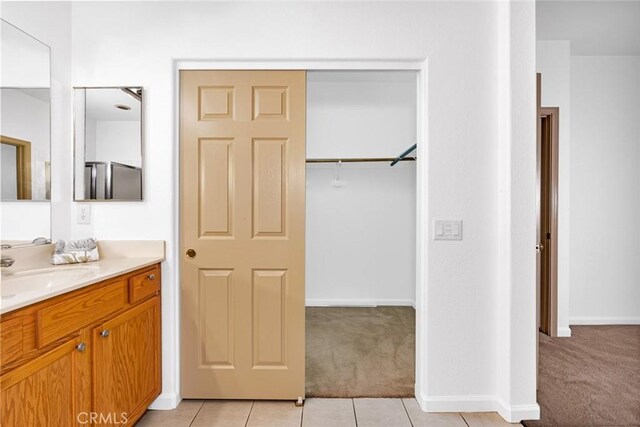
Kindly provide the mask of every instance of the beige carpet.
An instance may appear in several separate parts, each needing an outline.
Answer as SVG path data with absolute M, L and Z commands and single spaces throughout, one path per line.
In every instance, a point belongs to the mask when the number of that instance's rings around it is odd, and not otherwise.
M 640 426 L 640 326 L 572 326 L 572 338 L 551 338 L 541 333 L 538 401 L 541 407 L 541 420 L 523 422 L 527 426 Z
M 411 307 L 344 308 L 333 307 L 306 307 L 306 397 L 410 397 L 414 395 L 415 347 L 415 310 Z

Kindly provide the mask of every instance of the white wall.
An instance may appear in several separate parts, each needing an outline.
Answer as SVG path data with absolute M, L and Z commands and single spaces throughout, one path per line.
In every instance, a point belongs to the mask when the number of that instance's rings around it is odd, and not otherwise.
M 435 218 L 463 218 L 466 236 L 462 242 L 428 242 L 424 257 L 427 291 L 420 294 L 418 356 L 424 366 L 418 374 L 418 399 L 426 409 L 499 409 L 512 418 L 535 415 L 535 374 L 534 355 L 535 310 L 522 309 L 512 320 L 511 333 L 524 338 L 510 340 L 519 350 L 505 354 L 518 369 L 504 373 L 509 390 L 496 387 L 498 371 L 506 369 L 498 360 L 495 317 L 497 288 L 516 289 L 508 297 L 508 304 L 533 302 L 526 291 L 535 289 L 535 282 L 518 268 L 534 264 L 534 252 L 519 261 L 516 274 L 499 283 L 496 229 L 501 226 L 495 215 L 499 198 L 497 144 L 498 77 L 496 71 L 498 64 L 497 40 L 503 36 L 497 32 L 497 3 L 454 2 L 400 3 L 377 2 L 368 4 L 327 2 L 263 3 L 73 3 L 74 86 L 143 84 L 147 93 L 146 124 L 146 200 L 142 203 L 94 204 L 92 228 L 73 231 L 73 235 L 90 231 L 99 238 L 167 239 L 170 258 L 164 265 L 163 333 L 164 347 L 163 358 L 165 403 L 178 391 L 177 352 L 178 241 L 176 236 L 177 164 L 175 74 L 172 60 L 259 59 L 428 59 L 427 74 L 428 109 L 424 109 L 427 194 L 423 207 L 428 225 Z M 527 218 L 510 229 L 519 259 L 523 247 L 533 248 L 534 232 Z M 522 10 L 520 19 L 530 25 L 534 22 L 532 2 L 513 8 Z M 519 197 L 507 202 L 526 207 L 529 187 L 525 186 Z M 513 70 L 517 76 L 534 73 L 533 61 Z M 522 54 L 533 57 L 535 45 L 524 43 Z M 522 88 L 525 102 L 536 92 L 534 86 Z M 534 160 L 519 152 L 513 166 Z M 535 182 L 527 167 L 517 180 Z M 528 28 L 525 37 L 534 38 L 533 28 Z
M 6 144 L 0 144 L 0 156 L 2 177 L 0 177 L 1 183 L 1 189 L 0 193 L 4 199 L 17 199 L 17 156 L 18 158 L 17 147 Z
M 111 161 L 125 164 L 137 167 L 141 167 L 140 136 L 140 123 L 133 121 L 122 121 L 98 120 L 87 118 L 85 130 L 85 161 Z M 131 141 L 139 141 L 134 143 Z
M 570 206 L 571 198 L 570 194 L 571 172 L 571 136 L 570 132 L 571 124 L 570 99 L 570 42 L 566 40 L 562 41 L 540 41 L 536 42 L 536 69 L 542 76 L 541 103 L 543 107 L 559 107 L 559 175 L 558 206 L 558 278 L 557 287 L 558 291 L 557 332 L 558 336 L 570 336 L 569 319 L 570 293 L 571 282 L 570 269 Z
M 339 167 L 334 164 L 308 164 L 306 192 L 306 305 L 415 305 L 416 215 L 416 163 L 401 163 L 391 168 L 388 163 L 345 163 Z M 346 72 L 318 71 L 307 73 L 307 158 L 395 157 L 416 141 L 417 91 L 417 72 Z M 341 187 L 332 185 L 338 173 Z
M 572 56 L 571 61 L 571 143 L 571 295 L 570 324 L 609 324 L 640 323 L 640 202 L 640 56 Z
M 559 298 L 563 299 L 565 277 L 570 281 L 569 324 L 638 323 L 640 307 L 638 300 L 638 267 L 633 257 L 638 258 L 640 234 L 636 222 L 640 181 L 634 170 L 638 164 L 638 122 L 640 118 L 637 62 L 640 55 L 640 1 L 543 1 L 536 4 L 537 21 L 538 58 L 552 80 L 546 88 L 543 75 L 543 101 L 548 94 L 560 102 L 569 94 L 570 112 L 570 153 L 564 154 L 562 133 L 566 115 L 560 109 L 560 228 L 563 223 L 562 214 L 567 198 L 563 193 L 563 183 L 568 172 L 570 191 L 569 225 L 560 230 Z M 570 259 L 563 258 L 562 252 L 568 230 Z M 566 319 L 565 305 L 560 301 L 559 316 Z M 565 46 L 568 42 L 571 51 L 568 66 Z M 569 273 L 562 275 L 563 264 L 569 264 Z
M 73 86 L 89 86 L 142 84 L 147 94 L 145 165 L 147 198 L 142 203 L 105 203 L 92 205 L 93 224 L 84 227 L 72 225 L 71 202 L 71 81 L 59 103 L 68 106 L 65 117 L 53 117 L 64 128 L 54 129 L 54 159 L 62 162 L 56 178 L 67 192 L 63 203 L 54 206 L 55 233 L 73 237 L 90 234 L 102 239 L 166 239 L 169 258 L 163 265 L 163 394 L 156 405 L 168 407 L 175 403 L 178 391 L 178 312 L 177 167 L 175 59 L 283 59 L 426 60 L 423 88 L 427 93 L 420 111 L 426 127 L 421 131 L 424 168 L 419 179 L 427 183 L 419 207 L 429 225 L 436 218 L 463 218 L 465 234 L 462 242 L 432 242 L 430 228 L 418 229 L 420 271 L 425 275 L 425 288 L 417 291 L 417 354 L 419 365 L 416 394 L 422 407 L 431 410 L 497 410 L 511 420 L 538 416 L 535 400 L 535 333 L 534 228 L 535 153 L 523 148 L 535 145 L 534 103 L 535 97 L 534 75 L 534 3 L 477 2 L 361 3 L 315 2 L 276 3 L 80 2 L 72 4 L 73 30 Z M 20 4 L 11 5 L 15 16 L 55 38 L 69 31 L 60 4 Z M 66 60 L 64 49 L 56 58 Z
M 332 183 L 336 175 L 336 165 L 307 165 L 306 203 L 307 211 L 306 246 L 306 305 L 415 305 L 416 185 L 415 164 L 404 162 L 391 168 L 388 164 L 345 164 L 341 167 L 340 176 L 342 187 L 335 187 Z
M 322 71 L 308 73 L 307 98 L 307 158 L 389 157 L 396 157 L 416 142 L 417 94 L 416 90 L 417 80 L 416 72 L 391 71 L 381 72 L 344 72 Z
M 85 165 L 83 161 L 91 150 L 95 150 L 95 136 L 93 139 L 93 146 L 88 135 L 95 135 L 95 125 L 93 120 L 88 120 L 84 113 L 86 105 L 85 91 L 74 90 L 72 95 L 73 97 L 74 121 L 72 130 L 74 139 L 73 168 L 74 168 L 73 193 L 74 198 L 81 200 L 85 198 Z
M 640 54 L 640 2 L 636 0 L 590 0 L 586 1 L 564 0 L 543 1 L 537 1 L 536 12 L 537 40 L 571 40 L 571 55 L 582 56 L 623 56 Z
M 493 313 L 496 333 L 496 358 L 498 409 L 501 415 L 511 421 L 521 418 L 539 418 L 539 408 L 535 401 L 536 391 L 536 328 L 535 240 L 536 139 L 535 70 L 535 2 L 499 2 L 497 14 L 497 37 L 498 63 L 496 75 L 500 82 L 497 94 L 499 99 L 496 119 L 498 123 L 496 159 L 498 164 L 496 184 L 498 195 L 496 205 L 497 209 L 496 244 L 497 283 Z
M 84 137 L 85 143 L 85 160 L 90 161 L 88 160 L 95 161 L 97 156 L 96 151 L 97 153 L 97 121 L 94 119 L 85 117 L 85 133 Z
M 88 156 L 86 160 L 108 161 L 112 161 L 136 167 L 141 167 L 140 141 L 140 122 L 132 121 L 113 121 L 99 120 L 95 122 L 96 126 L 95 131 L 95 158 L 91 160 Z
M 2 44 L 2 49 L 0 53 L 0 65 L 1 69 L 0 78 L 0 86 L 7 88 L 50 88 L 50 74 L 49 47 L 40 40 L 36 39 L 33 34 L 25 33 L 24 28 L 20 28 L 10 21 L 6 20 L 10 25 L 2 23 L 0 39 Z

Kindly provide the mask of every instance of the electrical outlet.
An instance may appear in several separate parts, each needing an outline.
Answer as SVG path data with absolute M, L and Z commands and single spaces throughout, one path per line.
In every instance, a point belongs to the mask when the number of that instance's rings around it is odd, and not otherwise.
M 77 223 L 80 224 L 90 224 L 91 222 L 91 205 L 89 204 L 77 204 Z
M 462 220 L 435 220 L 434 225 L 434 240 L 462 240 Z

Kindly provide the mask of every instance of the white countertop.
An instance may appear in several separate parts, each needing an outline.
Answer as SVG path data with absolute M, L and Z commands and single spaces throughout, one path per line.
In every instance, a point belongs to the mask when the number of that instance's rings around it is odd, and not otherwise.
M 3 269 L 1 274 L 0 285 L 1 296 L 0 301 L 0 315 L 23 307 L 121 275 L 164 261 L 164 242 L 162 242 L 162 254 L 155 251 L 149 251 L 139 254 L 144 256 L 117 256 L 112 254 L 95 262 L 54 266 L 45 262 L 29 263 L 21 268 L 17 258 L 13 267 Z

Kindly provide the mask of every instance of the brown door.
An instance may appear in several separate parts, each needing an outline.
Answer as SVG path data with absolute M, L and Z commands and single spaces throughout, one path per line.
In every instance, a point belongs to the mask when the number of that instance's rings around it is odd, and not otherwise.
M 304 327 L 305 127 L 305 71 L 182 71 L 180 76 L 181 226 L 181 396 L 189 398 L 262 399 L 296 399 L 304 396 Z
M 125 414 L 129 419 L 143 413 L 150 400 L 160 392 L 160 327 L 160 297 L 156 296 L 93 329 L 93 387 L 94 411 L 100 414 Z
M 539 328 L 541 332 L 551 336 L 557 336 L 557 218 L 558 196 L 558 131 L 559 109 L 555 107 L 539 107 L 538 128 L 539 135 L 538 142 L 538 199 L 539 203 L 538 224 L 538 273 L 539 305 Z

